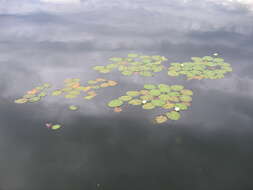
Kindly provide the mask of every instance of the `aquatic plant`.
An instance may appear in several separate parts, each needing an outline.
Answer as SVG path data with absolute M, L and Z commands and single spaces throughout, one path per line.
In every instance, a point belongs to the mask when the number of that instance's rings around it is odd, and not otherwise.
M 229 63 L 224 62 L 224 59 L 218 57 L 218 54 L 214 54 L 214 56 L 205 56 L 201 58 L 202 57 L 192 57 L 190 62 L 176 63 L 171 63 L 171 66 L 169 67 L 168 74 L 170 76 L 176 77 L 177 76 L 184 75 L 186 76 L 188 80 L 195 79 L 201 80 L 202 79 L 217 79 L 224 78 L 224 75 L 229 72 L 232 72 L 232 69 Z
M 80 108 L 78 106 L 72 105 L 70 107 L 69 105 L 69 110 L 74 111 L 78 110 Z
M 41 99 L 47 95 L 46 91 L 48 91 L 46 90 L 52 86 L 48 83 L 45 83 L 41 85 L 36 87 L 31 90 L 27 91 L 25 95 L 22 97 L 15 100 L 13 101 L 18 104 L 28 103 L 32 103 L 40 101 Z
M 101 88 L 111 87 L 117 85 L 117 82 L 112 80 L 108 80 L 103 78 L 97 78 L 94 80 L 90 80 L 86 83 L 89 84 L 84 86 L 80 84 L 80 79 L 76 78 L 71 78 L 64 80 L 64 87 L 60 89 L 55 90 L 50 94 L 53 96 L 65 95 L 64 96 L 64 97 L 69 99 L 76 98 L 82 94 L 83 93 L 85 93 L 87 95 L 83 98 L 89 100 L 97 96 L 96 90 L 100 89 Z
M 105 66 L 97 66 L 93 67 L 93 69 L 101 73 L 108 73 L 116 69 L 126 76 L 130 76 L 136 74 L 147 77 L 153 76 L 155 74 L 154 73 L 162 71 L 165 67 L 160 63 L 167 60 L 167 58 L 158 55 L 152 56 L 134 54 L 130 53 L 127 57 L 113 57 L 108 60 L 112 62 L 112 63 Z
M 163 123 L 169 120 L 177 120 L 181 118 L 180 112 L 188 109 L 191 104 L 193 92 L 189 89 L 185 89 L 183 85 L 175 85 L 157 84 L 159 85 L 151 84 L 145 84 L 141 90 L 127 91 L 126 94 L 110 101 L 107 105 L 112 108 L 114 108 L 114 112 L 118 112 L 122 111 L 124 105 L 127 104 L 135 106 L 141 106 L 145 110 L 160 109 L 164 110 L 162 114 L 155 117 L 154 121 L 157 123 Z

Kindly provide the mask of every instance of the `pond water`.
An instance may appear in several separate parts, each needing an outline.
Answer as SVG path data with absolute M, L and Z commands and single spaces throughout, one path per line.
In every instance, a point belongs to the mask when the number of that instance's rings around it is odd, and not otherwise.
M 244 4 L 234 1 L 203 0 L 189 1 L 178 0 L 136 1 L 127 0 L 123 2 L 116 0 L 103 1 L 99 0 L 67 1 L 53 3 L 49 0 L 39 1 L 28 0 L 24 1 L 0 1 L 0 177 L 0 190 L 7 190 L 85 190 L 117 190 L 186 190 L 253 190 L 253 147 L 253 20 L 252 3 Z M 166 68 L 151 78 L 138 75 L 125 76 L 116 70 L 106 74 L 96 72 L 93 67 L 99 65 L 108 65 L 110 57 L 125 57 L 130 53 L 165 56 L 168 60 L 164 64 L 167 68 L 171 62 L 189 62 L 192 57 L 208 56 L 217 53 L 233 68 L 233 72 L 227 74 L 221 79 L 188 80 L 184 76 L 176 77 L 168 76 Z M 124 94 L 128 91 L 141 90 L 144 84 L 182 85 L 194 92 L 190 108 L 182 112 L 180 120 L 175 121 L 169 120 L 161 124 L 154 123 L 153 118 L 160 114 L 159 110 L 146 110 L 133 106 L 123 107 L 119 114 L 107 106 L 108 102 Z M 90 100 L 79 97 L 75 99 L 66 99 L 62 96 L 57 97 L 49 95 L 38 102 L 23 104 L 15 104 L 14 100 L 22 96 L 28 91 L 45 83 L 50 83 L 53 90 L 63 88 L 65 78 L 80 78 L 83 84 L 100 77 L 116 81 L 118 85 L 96 90 L 96 96 Z M 56 125 L 53 131 L 48 128 L 52 125 Z

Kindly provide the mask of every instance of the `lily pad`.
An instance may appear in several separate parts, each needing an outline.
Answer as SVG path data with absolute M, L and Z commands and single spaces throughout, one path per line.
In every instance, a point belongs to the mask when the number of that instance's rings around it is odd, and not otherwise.
M 32 97 L 34 98 L 30 98 L 29 101 L 30 102 L 32 103 L 40 101 L 41 98 L 39 97 Z
M 146 84 L 145 83 L 144 88 L 149 90 L 157 88 L 156 87 L 156 86 L 152 84 Z
M 156 123 L 160 124 L 166 122 L 168 120 L 166 116 L 160 115 L 161 116 L 157 116 L 155 119 Z
M 184 95 L 180 97 L 180 100 L 184 102 L 191 102 L 192 100 L 191 96 L 188 96 Z
M 129 96 L 134 97 L 141 95 L 140 94 L 140 92 L 138 91 L 128 91 L 126 94 Z
M 175 111 L 171 111 L 171 112 L 166 113 L 167 117 L 172 120 L 179 120 L 181 116 L 179 115 L 181 114 Z
M 118 107 L 122 105 L 123 103 L 123 101 L 119 99 L 115 99 L 113 100 L 108 103 L 109 108 L 110 107 Z
M 51 129 L 53 130 L 57 130 L 61 128 L 61 125 L 59 124 L 54 124 L 56 125 L 52 125 Z
M 78 106 L 72 105 L 70 107 L 69 105 L 69 110 L 74 111 L 78 110 L 80 108 Z
M 16 99 L 14 102 L 18 104 L 22 104 L 28 102 L 28 99 L 24 98 L 19 98 L 21 99 Z
M 149 91 L 151 92 L 149 94 L 153 96 L 159 96 L 161 94 L 160 90 L 153 89 Z
M 148 109 L 146 110 L 150 109 L 154 109 L 156 107 L 151 103 L 147 103 L 142 106 L 143 109 Z
M 128 102 L 128 103 L 132 105 L 141 105 L 142 104 L 142 100 L 138 99 L 133 99 Z
M 183 90 L 184 87 L 181 85 L 174 85 L 170 86 L 171 89 L 175 91 L 179 91 Z
M 122 96 L 117 99 L 124 101 L 128 101 L 132 99 L 132 97 L 130 96 Z
M 166 102 L 162 100 L 152 100 L 151 103 L 155 106 L 159 107 L 163 106 Z

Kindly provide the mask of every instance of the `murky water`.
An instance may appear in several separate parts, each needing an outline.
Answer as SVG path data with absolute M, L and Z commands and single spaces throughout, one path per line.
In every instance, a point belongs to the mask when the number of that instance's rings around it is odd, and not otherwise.
M 253 172 L 253 77 L 253 13 L 246 7 L 236 3 L 222 5 L 217 2 L 201 1 L 188 2 L 178 1 L 127 1 L 121 2 L 114 0 L 106 1 L 84 1 L 80 4 L 57 5 L 31 1 L 0 1 L 0 129 L 0 190 L 67 190 L 71 189 L 132 190 L 180 190 L 184 189 L 195 190 L 251 190 L 253 186 L 252 178 Z M 146 78 L 137 76 L 127 77 L 115 72 L 102 76 L 119 82 L 119 86 L 101 90 L 95 99 L 89 101 L 81 99 L 67 100 L 63 98 L 47 97 L 38 103 L 19 105 L 13 103 L 14 99 L 21 96 L 28 90 L 44 82 L 49 82 L 56 87 L 62 87 L 64 79 L 69 77 L 80 78 L 83 82 L 101 76 L 91 68 L 96 65 L 104 65 L 108 63 L 108 58 L 115 56 L 125 56 L 131 52 L 153 55 L 157 54 L 167 57 L 171 62 L 180 61 L 189 61 L 190 57 L 210 55 L 217 52 L 232 65 L 234 71 L 223 79 L 215 80 L 194 80 L 188 81 L 181 77 L 169 77 L 165 70 L 155 76 Z M 156 125 L 151 122 L 156 113 L 134 108 L 125 110 L 121 113 L 115 113 L 105 105 L 110 100 L 122 95 L 126 91 L 140 88 L 146 83 L 180 84 L 194 91 L 192 106 L 183 113 L 179 121 Z M 57 131 L 48 130 L 45 126 L 46 121 L 61 123 L 63 127 Z M 68 111 L 67 106 L 73 103 L 80 105 L 80 109 L 76 112 Z

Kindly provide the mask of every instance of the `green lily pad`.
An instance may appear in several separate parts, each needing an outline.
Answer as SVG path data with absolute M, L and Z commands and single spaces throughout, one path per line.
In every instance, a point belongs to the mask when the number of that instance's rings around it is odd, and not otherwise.
M 167 103 L 162 106 L 163 109 L 170 109 L 174 108 L 175 104 L 167 102 Z
M 50 128 L 53 130 L 57 130 L 61 128 L 61 125 L 57 124 L 54 125 Z
M 187 110 L 188 108 L 188 106 L 182 103 L 178 103 L 174 105 L 176 106 L 174 107 L 177 107 L 181 110 Z
M 164 84 L 159 84 L 158 87 L 161 92 L 170 92 L 170 87 L 168 85 Z
M 194 95 L 193 94 L 193 92 L 192 91 L 187 89 L 184 89 L 180 91 L 183 95 L 190 96 Z
M 122 105 L 123 103 L 123 101 L 118 99 L 115 99 L 111 101 L 108 103 L 109 108 L 110 107 L 118 107 Z
M 69 105 L 69 110 L 74 111 L 78 110 L 80 108 L 77 106 L 71 105 L 70 107 Z
M 14 102 L 18 104 L 22 104 L 28 102 L 28 99 L 24 98 L 19 98 L 21 99 L 16 99 Z
M 34 98 L 30 98 L 28 101 L 32 103 L 40 101 L 40 97 L 32 97 Z
M 156 86 L 152 84 L 146 84 L 145 83 L 144 88 L 149 90 L 154 89 L 156 89 Z
M 171 111 L 171 112 L 166 113 L 167 117 L 172 120 L 179 120 L 181 116 L 179 115 L 181 114 L 175 111 Z
M 109 59 L 110 61 L 117 62 L 122 61 L 122 58 L 118 57 L 113 57 Z
M 139 97 L 141 98 L 139 99 L 149 101 L 153 99 L 153 96 L 149 95 L 144 95 Z
M 184 95 L 180 97 L 180 100 L 186 102 L 191 102 L 192 100 L 191 96 L 188 96 Z
M 65 98 L 70 99 L 76 98 L 78 96 L 71 94 L 67 94 L 66 93 Z
M 151 103 L 155 106 L 159 107 L 163 106 L 166 102 L 162 100 L 152 100 Z
M 150 109 L 154 109 L 156 107 L 151 103 L 147 103 L 143 105 L 142 108 L 145 109 L 149 110 Z
M 93 96 L 89 95 L 91 96 L 86 96 L 83 98 L 89 100 L 95 97 Z
M 128 101 L 132 99 L 132 96 L 122 96 L 117 99 L 124 101 Z
M 133 72 L 132 71 L 124 70 L 126 71 L 122 71 L 122 74 L 126 76 L 129 76 L 133 74 Z
M 159 96 L 161 94 L 160 90 L 155 89 L 151 89 L 153 90 L 150 90 L 149 94 L 153 96 Z
M 140 92 L 138 91 L 128 91 L 126 94 L 129 96 L 134 97 L 141 95 L 140 94 Z
M 128 103 L 132 105 L 141 105 L 142 104 L 142 100 L 138 99 L 133 99 L 128 102 Z
M 128 57 L 134 58 L 138 57 L 138 54 L 128 54 Z
M 174 85 L 170 86 L 171 90 L 178 91 L 184 90 L 182 89 L 185 88 L 181 85 Z

